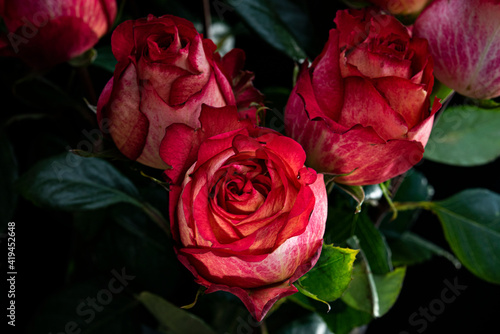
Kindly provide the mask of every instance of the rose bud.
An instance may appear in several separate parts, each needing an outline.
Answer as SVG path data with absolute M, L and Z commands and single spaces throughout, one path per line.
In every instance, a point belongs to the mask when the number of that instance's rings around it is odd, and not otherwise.
M 380 183 L 405 172 L 421 160 L 432 127 L 434 113 L 439 109 L 440 103 L 434 100 L 433 109 L 429 110 L 430 101 L 428 95 L 433 86 L 432 59 L 427 49 L 427 42 L 423 39 L 411 37 L 408 29 L 392 16 L 366 9 L 338 11 L 335 19 L 336 29 L 330 30 L 329 39 L 322 52 L 308 68 L 307 61 L 302 68 L 285 110 L 285 125 L 287 134 L 300 143 L 308 155 L 306 164 L 320 172 L 335 174 L 335 182 L 351 185 L 364 185 Z
M 372 3 L 389 12 L 394 15 L 415 15 L 421 12 L 432 0 L 368 0 Z
M 435 62 L 435 75 L 438 80 L 462 95 L 478 99 L 489 99 L 500 96 L 500 33 L 500 0 L 460 0 L 446 1 L 436 0 L 416 19 L 413 32 L 416 36 L 427 39 L 429 43 L 429 48 Z
M 0 16 L 4 21 L 9 32 L 0 43 L 0 55 L 9 56 L 17 56 L 35 68 L 46 68 L 69 60 L 92 48 L 104 34 L 111 29 L 117 13 L 116 0 L 70 0 L 64 1 L 18 0 L 14 1 L 0 0 Z
M 254 74 L 249 71 L 243 70 L 245 61 L 245 54 L 243 50 L 239 49 L 233 49 L 224 56 L 220 61 L 220 68 L 222 69 L 232 86 L 235 97 L 240 119 L 249 119 L 255 124 L 260 124 L 265 117 L 264 100 L 264 95 L 253 86 Z
M 239 297 L 256 321 L 261 321 L 272 306 L 277 300 L 298 291 L 292 284 L 315 265 L 320 255 L 327 214 L 327 197 L 323 176 L 304 166 L 305 153 L 297 142 L 270 129 L 244 127 L 205 139 L 199 146 L 195 162 L 183 176 L 183 182 L 170 188 L 170 223 L 178 258 L 194 276 L 197 282 L 207 288 L 206 293 L 221 291 L 229 292 Z M 231 111 L 226 109 L 216 113 L 226 113 Z
M 113 33 L 111 42 L 113 54 L 118 61 L 112 79 L 108 82 L 100 96 L 97 106 L 98 119 L 109 119 L 109 132 L 119 150 L 128 158 L 154 168 L 165 169 L 169 167 L 159 156 L 159 148 L 168 126 L 174 123 L 181 123 L 194 128 L 200 127 L 199 118 L 202 104 L 217 107 L 236 104 L 230 83 L 215 63 L 214 59 L 215 45 L 211 40 L 202 38 L 191 22 L 175 16 L 167 15 L 157 18 L 151 15 L 146 18 L 126 21 L 118 26 Z

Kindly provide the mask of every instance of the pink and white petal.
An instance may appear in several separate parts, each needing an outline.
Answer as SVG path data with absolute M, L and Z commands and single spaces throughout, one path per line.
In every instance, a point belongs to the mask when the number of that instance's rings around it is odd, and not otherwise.
M 453 1 L 437 0 L 424 10 L 415 22 L 414 31 L 416 36 L 426 38 L 429 42 L 429 48 L 435 62 L 434 73 L 437 79 L 449 87 L 466 96 L 482 99 L 488 99 L 500 95 L 500 47 L 500 5 L 497 1 L 475 0 L 459 0 Z M 456 22 L 462 22 L 457 26 Z
M 165 171 L 166 176 L 174 183 L 178 182 L 188 168 L 196 161 L 199 148 L 202 142 L 206 139 L 216 135 L 250 126 L 249 121 L 239 121 L 237 110 L 232 106 L 217 108 L 213 108 L 203 104 L 199 119 L 202 127 L 195 129 L 183 124 L 173 124 L 167 127 L 164 138 L 161 141 L 159 153 L 164 162 L 174 168 Z
M 413 128 L 417 124 L 425 118 L 428 114 L 428 92 L 425 90 L 426 86 L 419 84 L 415 84 L 406 79 L 394 77 L 390 77 L 386 78 L 381 78 L 373 80 L 374 85 L 379 92 L 386 98 L 391 108 L 403 116 L 409 129 Z
M 403 138 L 408 131 L 408 127 L 402 115 L 395 111 L 389 106 L 388 102 L 375 88 L 369 80 L 358 77 L 345 78 L 345 96 L 344 105 L 339 123 L 347 127 L 351 128 L 358 124 L 364 127 L 373 127 L 379 136 L 386 140 L 399 138 Z
M 365 47 L 358 46 L 352 50 L 346 58 L 348 64 L 355 67 L 367 78 L 377 78 L 391 76 L 399 77 L 407 79 L 411 78 L 411 61 L 404 59 L 399 59 L 382 54 L 374 53 L 371 52 Z
M 342 174 L 346 172 L 351 174 L 335 178 L 335 182 L 351 185 L 362 185 L 377 184 L 404 173 L 421 160 L 423 156 L 424 148 L 421 142 L 417 141 L 403 140 L 390 140 L 385 143 L 370 143 L 369 141 L 359 140 L 358 132 L 366 131 L 365 129 L 359 128 L 350 131 L 340 137 L 336 134 L 331 140 L 335 142 L 332 146 L 335 153 L 335 159 L 331 166 L 335 174 Z M 351 151 L 354 146 L 356 151 Z
M 297 119 L 311 120 L 316 119 L 324 119 L 334 131 L 343 132 L 349 129 L 337 123 L 338 119 L 330 119 L 319 106 L 317 102 L 312 84 L 309 70 L 306 64 L 304 64 L 299 75 L 296 86 L 293 89 L 285 108 L 285 127 L 288 134 L 292 134 L 304 124 Z M 290 136 L 295 139 L 293 135 Z
M 130 63 L 118 80 L 113 79 L 113 90 L 111 94 L 111 103 L 102 108 L 103 116 L 109 119 L 109 131 L 116 145 L 121 152 L 130 159 L 135 160 L 142 154 L 149 128 L 149 122 L 146 116 L 140 110 L 140 96 L 136 76 L 136 72 L 134 64 Z
M 273 305 L 280 299 L 298 292 L 298 290 L 288 281 L 278 284 L 259 289 L 244 289 L 236 287 L 231 287 L 223 285 L 211 285 L 206 292 L 207 293 L 218 291 L 225 291 L 233 294 L 241 300 L 250 313 L 258 322 L 262 321 Z
M 333 120 L 338 120 L 339 118 L 343 103 L 343 83 L 338 60 L 339 60 L 339 35 L 337 31 L 332 29 L 329 34 L 329 38 L 322 52 L 312 64 L 313 71 L 312 76 L 312 87 L 318 104 L 323 113 L 329 118 Z

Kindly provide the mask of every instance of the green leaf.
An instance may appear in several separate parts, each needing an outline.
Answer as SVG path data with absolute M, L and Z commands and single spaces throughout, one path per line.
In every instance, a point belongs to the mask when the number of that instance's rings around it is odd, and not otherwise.
M 352 197 L 357 203 L 355 213 L 357 213 L 361 212 L 361 207 L 365 199 L 365 194 L 362 186 L 352 186 L 341 184 L 335 184 L 335 186 L 339 188 Z
M 104 223 L 99 232 L 98 237 L 90 243 L 95 255 L 92 259 L 91 267 L 105 271 L 109 266 L 124 267 L 137 276 L 134 280 L 134 285 L 138 291 L 146 290 L 167 297 L 176 292 L 172 287 L 179 286 L 183 268 L 181 263 L 177 260 L 171 240 L 156 225 L 151 223 L 148 218 L 139 208 L 123 202 L 105 210 Z M 87 225 L 93 225 L 95 221 L 87 220 Z M 85 226 L 80 225 L 80 229 Z
M 461 263 L 454 255 L 433 243 L 411 232 L 406 232 L 399 234 L 388 231 L 386 235 L 388 238 L 389 245 L 392 252 L 392 261 L 394 266 L 403 266 L 416 264 L 430 259 L 434 255 L 442 256 L 447 259 L 458 269 L 461 267 Z
M 23 196 L 39 206 L 60 210 L 87 210 L 100 208 L 122 202 L 133 204 L 139 207 L 144 206 L 139 199 L 139 194 L 135 186 L 122 174 L 106 161 L 96 158 L 85 158 L 67 153 L 40 161 L 19 179 L 16 186 Z
M 375 275 L 370 271 L 370 267 L 364 259 L 355 263 L 353 273 L 353 281 L 342 297 L 342 301 L 355 309 L 365 312 L 374 317 L 382 317 L 392 307 L 400 293 L 406 271 L 406 267 L 400 267 L 391 272 L 381 275 Z
M 432 203 L 431 209 L 440 219 L 446 239 L 459 260 L 473 273 L 484 280 L 494 283 L 500 284 L 500 195 L 485 189 L 468 189 L 442 201 Z
M 323 319 L 326 323 L 329 329 L 336 334 L 349 334 L 354 328 L 368 324 L 372 320 L 372 316 L 365 312 L 357 310 L 351 307 L 342 301 L 337 299 L 332 305 L 332 310 L 328 313 L 318 313 Z
M 448 107 L 441 115 L 438 120 L 433 129 L 425 151 L 424 157 L 433 161 L 456 166 L 476 166 L 488 163 L 494 160 L 500 156 L 500 108 L 492 109 L 482 109 L 476 106 L 471 105 L 463 106 Z
M 406 267 L 398 267 L 391 272 L 384 275 L 375 275 L 373 276 L 379 299 L 379 308 L 380 316 L 386 314 L 396 301 L 400 293 L 403 283 L 406 272 Z
M 332 301 L 340 297 L 347 288 L 351 281 L 352 265 L 359 250 L 357 250 L 335 247 L 332 245 L 323 245 L 322 253 L 316 265 L 305 275 L 297 282 L 302 293 L 306 292 L 308 296 L 312 295 L 317 297 L 317 300 L 326 301 Z
M 324 237 L 325 243 L 331 243 L 339 245 L 344 245 L 345 241 L 353 235 L 355 228 L 355 224 L 358 217 L 353 210 L 353 200 L 338 196 L 333 200 L 329 201 L 328 214 L 325 235 Z
M 0 134 L 0 198 L 2 199 L 0 202 L 0 224 L 0 232 L 3 226 L 11 219 L 17 202 L 17 195 L 14 191 L 14 182 L 18 176 L 18 168 L 16 159 L 8 138 L 3 130 Z
M 335 334 L 326 328 L 327 327 L 325 322 L 318 314 L 312 313 L 295 320 L 291 322 L 286 326 L 277 332 L 277 334 L 309 334 L 313 333 L 322 334 Z
M 266 0 L 227 0 L 229 8 L 223 8 L 219 6 L 216 11 L 221 17 L 224 11 L 230 9 L 235 9 L 238 13 L 246 22 L 250 26 L 254 29 L 257 34 L 272 46 L 288 55 L 293 59 L 299 62 L 308 57 L 289 28 L 283 21 L 271 2 Z
M 359 246 L 362 250 L 369 264 L 371 269 L 374 274 L 384 274 L 392 271 L 391 254 L 390 250 L 383 235 L 380 232 L 374 225 L 366 214 L 361 214 L 357 220 L 356 223 L 355 235 L 359 241 Z M 351 244 L 349 245 L 353 248 L 357 248 Z
M 293 294 L 295 295 L 288 296 L 287 299 L 301 306 L 307 310 L 312 311 L 319 315 L 324 321 L 328 327 L 329 330 L 336 334 L 349 334 L 355 328 L 369 323 L 374 318 L 366 312 L 357 310 L 348 305 L 340 299 L 338 299 L 331 303 L 331 309 L 329 312 L 325 312 L 324 308 L 318 303 L 313 300 L 308 298 L 302 294 Z
M 440 99 L 440 103 L 444 105 L 453 95 L 454 94 L 454 90 L 448 87 L 442 83 L 437 80 L 435 80 L 434 86 L 432 91 L 430 95 L 429 96 L 431 104 L 431 107 L 436 97 Z
M 97 279 L 72 284 L 50 295 L 41 305 L 28 327 L 27 334 L 67 333 L 94 334 L 110 333 L 133 334 L 141 332 L 141 324 L 135 316 L 141 307 L 140 303 L 129 295 L 124 288 L 116 279 L 112 271 L 108 267 L 106 273 Z M 121 275 L 121 268 L 114 267 L 116 274 Z M 109 290 L 110 282 L 114 283 L 115 291 Z M 128 276 L 131 272 L 125 271 Z
M 419 171 L 412 169 L 406 175 L 395 195 L 392 201 L 399 202 L 414 202 L 427 201 L 431 199 L 434 193 L 434 188 L 429 183 L 426 177 Z M 400 234 L 408 230 L 417 218 L 421 210 L 412 210 L 398 211 L 397 219 L 391 220 L 391 214 L 387 214 L 381 222 L 380 229 L 384 234 L 386 230 L 394 231 Z
M 189 312 L 182 309 L 158 296 L 148 292 L 142 292 L 137 298 L 149 310 L 162 326 L 166 327 L 176 334 L 215 334 L 215 332 L 202 320 Z
M 117 62 L 117 61 L 112 52 L 111 46 L 101 46 L 103 47 L 96 48 L 97 56 L 95 60 L 91 63 L 95 66 L 99 67 L 112 73 L 114 72 L 115 66 Z

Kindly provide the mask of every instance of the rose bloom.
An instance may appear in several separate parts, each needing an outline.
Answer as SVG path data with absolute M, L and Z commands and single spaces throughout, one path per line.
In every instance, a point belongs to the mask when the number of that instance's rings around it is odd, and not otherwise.
M 408 30 L 392 16 L 380 14 L 373 9 L 338 11 L 335 20 L 337 28 L 330 31 L 329 38 L 322 52 L 308 68 L 307 61 L 302 68 L 285 110 L 285 123 L 287 134 L 300 143 L 308 155 L 306 164 L 318 171 L 337 175 L 335 182 L 351 185 L 364 185 L 380 183 L 405 172 L 421 160 L 432 127 L 434 114 L 439 108 L 439 102 L 434 102 L 432 111 L 429 110 L 430 101 L 428 95 L 433 85 L 433 62 L 424 39 L 412 38 Z
M 279 299 L 298 291 L 292 283 L 311 269 L 320 255 L 327 214 L 327 196 L 322 175 L 304 166 L 305 154 L 300 145 L 291 139 L 269 129 L 244 127 L 207 138 L 200 144 L 195 163 L 186 172 L 180 185 L 172 186 L 170 193 L 170 222 L 178 258 L 196 278 L 196 282 L 208 288 L 205 292 L 226 291 L 238 296 L 256 320 L 260 322 L 272 306 Z M 223 118 L 230 110 L 221 108 L 214 112 Z
M 117 147 L 124 155 L 145 165 L 160 169 L 168 168 L 159 155 L 159 148 L 168 126 L 174 123 L 183 123 L 195 128 L 199 127 L 199 117 L 202 104 L 218 107 L 236 103 L 230 83 L 214 62 L 215 45 L 211 40 L 202 38 L 191 22 L 175 16 L 167 15 L 157 18 L 151 15 L 146 18 L 124 22 L 117 27 L 112 36 L 112 51 L 118 61 L 113 76 L 102 92 L 97 105 L 98 118 L 108 118 L 110 125 L 110 133 Z
M 488 99 L 500 96 L 500 33 L 500 0 L 459 0 L 447 1 L 435 0 L 417 19 L 414 26 L 414 35 L 429 40 L 429 48 L 435 62 L 435 76 L 441 82 L 465 96 L 480 99 Z
M 419 13 L 433 0 L 368 0 L 372 3 L 388 11 L 394 15 L 414 15 Z
M 9 33 L 0 40 L 0 55 L 17 56 L 32 66 L 38 68 L 49 67 L 68 60 L 79 55 L 92 48 L 105 33 L 111 29 L 117 13 L 116 0 L 73 0 L 59 1 L 37 0 L 18 0 L 14 1 L 0 0 L 0 16 L 4 21 Z

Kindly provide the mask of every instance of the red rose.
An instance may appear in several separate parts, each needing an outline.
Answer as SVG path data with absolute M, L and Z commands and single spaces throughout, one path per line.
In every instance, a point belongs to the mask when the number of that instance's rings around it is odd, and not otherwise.
M 338 12 L 335 21 L 337 28 L 330 31 L 329 39 L 322 52 L 310 66 L 304 65 L 285 109 L 285 124 L 287 133 L 302 145 L 307 154 L 306 164 L 320 172 L 342 175 L 336 178 L 337 182 L 352 185 L 377 184 L 403 173 L 421 160 L 433 123 L 433 115 L 439 108 L 440 102 L 434 101 L 433 110 L 429 111 L 429 97 L 433 84 L 432 68 L 433 64 L 424 39 L 411 38 L 409 31 L 393 17 L 368 10 L 346 10 Z
M 429 48 L 435 62 L 435 75 L 437 79 L 464 96 L 480 99 L 490 99 L 500 96 L 500 33 L 500 0 L 459 0 L 447 1 L 435 0 L 417 19 L 414 26 L 414 34 L 419 37 L 426 38 L 429 43 Z
M 118 26 L 112 36 L 112 51 L 118 62 L 113 76 L 104 89 L 99 99 L 97 107 L 98 117 L 109 119 L 110 127 L 109 131 L 116 145 L 124 155 L 143 164 L 160 169 L 165 169 L 169 166 L 159 157 L 159 147 L 165 135 L 165 128 L 174 123 L 181 123 L 194 128 L 199 128 L 199 118 L 202 104 L 217 107 L 235 104 L 234 96 L 229 82 L 214 61 L 215 44 L 209 39 L 203 39 L 191 22 L 175 16 L 167 15 L 157 18 L 151 15 L 147 18 L 127 21 Z
M 195 162 L 184 175 L 181 185 L 173 186 L 170 195 L 171 230 L 175 241 L 178 259 L 194 274 L 197 282 L 208 288 L 206 292 L 227 291 L 240 298 L 254 318 L 260 321 L 278 299 L 297 292 L 292 283 L 312 268 L 320 255 L 327 213 L 327 196 L 322 175 L 304 166 L 305 153 L 298 143 L 269 129 L 245 127 L 204 139 L 198 149 Z M 226 113 L 232 111 L 222 108 L 215 113 Z
M 0 45 L 0 54 L 14 56 L 18 56 L 34 67 L 40 68 L 49 67 L 68 60 L 83 53 L 93 47 L 104 34 L 111 28 L 117 13 L 116 0 L 76 0 L 58 1 L 36 0 L 20 0 L 12 1 L 0 0 L 0 15 L 4 21 L 9 32 Z

